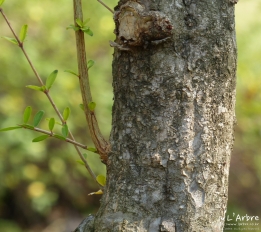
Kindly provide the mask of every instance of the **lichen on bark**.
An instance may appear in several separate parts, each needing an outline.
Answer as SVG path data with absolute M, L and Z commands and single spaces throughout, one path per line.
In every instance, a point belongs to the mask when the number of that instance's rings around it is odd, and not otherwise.
M 112 131 L 110 140 L 112 149 L 108 159 L 107 168 L 107 183 L 100 208 L 95 218 L 93 231 L 171 231 L 185 232 L 196 231 L 217 232 L 222 231 L 226 209 L 230 156 L 233 143 L 233 127 L 235 120 L 236 51 L 236 45 L 234 23 L 234 6 L 227 0 L 200 1 L 188 0 L 179 0 L 169 1 L 154 0 L 146 2 L 139 1 L 151 11 L 159 11 L 168 17 L 173 28 L 173 32 L 170 40 L 157 46 L 149 46 L 145 49 L 137 49 L 133 52 L 128 52 L 115 49 L 113 64 L 113 79 L 114 97 Z M 116 9 L 120 9 L 128 1 L 121 1 Z

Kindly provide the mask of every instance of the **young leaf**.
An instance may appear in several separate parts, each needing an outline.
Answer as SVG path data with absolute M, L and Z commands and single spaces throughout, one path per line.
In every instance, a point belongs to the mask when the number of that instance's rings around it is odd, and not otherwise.
M 64 124 L 62 127 L 62 135 L 66 138 L 67 137 L 69 132 L 67 124 Z
M 77 19 L 75 20 L 77 24 L 81 27 L 83 27 L 83 22 L 79 19 Z
M 38 86 L 31 85 L 27 85 L 26 87 L 31 89 L 39 91 L 43 91 L 42 87 Z
M 87 154 L 85 153 L 82 154 L 86 160 L 87 157 Z
M 75 161 L 84 166 L 85 166 L 84 162 L 81 160 L 77 160 Z
M 44 140 L 48 138 L 50 136 L 48 135 L 42 135 L 38 137 L 37 137 L 32 140 L 32 142 L 39 142 Z
M 85 27 L 81 29 L 82 31 L 90 36 L 93 36 L 93 32 L 89 29 L 91 28 L 85 28 Z
M 86 149 L 92 152 L 97 152 L 97 149 L 95 148 L 89 147 Z
M 19 38 L 21 42 L 24 42 L 25 39 L 27 34 L 28 26 L 29 25 L 23 25 L 20 31 L 20 33 Z
M 98 192 L 93 192 L 87 195 L 94 195 L 103 194 L 103 191 L 101 190 L 96 191 Z
M 25 125 L 28 121 L 31 115 L 32 109 L 32 107 L 31 106 L 27 106 L 25 110 L 24 109 L 23 120 L 23 121 Z
M 93 66 L 95 62 L 93 60 L 89 60 L 87 63 L 87 68 L 89 69 Z
M 0 7 L 4 2 L 4 0 L 0 0 Z
M 98 175 L 96 178 L 97 182 L 102 186 L 105 186 L 106 184 L 106 177 L 102 175 Z
M 35 116 L 33 120 L 33 126 L 36 127 L 37 127 L 42 118 L 44 114 L 44 111 L 38 111 Z
M 28 124 L 21 124 L 23 125 L 18 125 L 20 126 L 27 129 L 34 130 L 34 126 L 32 126 Z
M 69 117 L 70 115 L 70 108 L 68 107 L 66 107 L 63 112 L 63 118 L 66 122 Z
M 18 45 L 18 43 L 16 39 L 15 38 L 11 38 L 3 36 L 1 37 L 9 41 L 10 42 L 14 43 L 14 44 Z
M 44 85 L 42 86 L 41 87 L 41 91 L 44 91 L 42 92 L 46 91 L 46 86 Z
M 90 18 L 88 18 L 83 22 L 83 26 L 85 26 L 90 20 Z
M 53 118 L 52 117 L 49 121 L 49 130 L 52 131 L 54 127 L 55 123 L 55 119 Z
M 79 106 L 84 112 L 84 108 L 83 104 L 79 104 Z
M 66 138 L 60 135 L 56 134 L 52 136 L 54 137 L 61 140 L 66 140 Z
M 55 124 L 59 124 L 58 125 L 62 126 L 62 123 L 55 121 Z M 46 118 L 45 120 L 50 121 L 50 118 Z
M 64 70 L 64 72 L 67 72 L 72 74 L 78 77 L 79 77 L 79 75 L 73 71 L 71 70 Z
M 80 28 L 76 26 L 72 25 L 69 26 L 65 29 L 69 30 L 67 29 L 73 29 L 74 31 L 78 31 Z
M 90 110 L 90 111 L 94 111 L 95 107 L 96 107 L 96 103 L 94 102 L 90 102 L 88 105 L 88 106 Z
M 58 73 L 58 70 L 54 70 L 48 77 L 46 81 L 46 89 L 49 90 L 52 86 L 55 80 Z
M 17 126 L 15 127 L 9 127 L 0 129 L 0 132 L 8 131 L 22 128 L 21 126 Z

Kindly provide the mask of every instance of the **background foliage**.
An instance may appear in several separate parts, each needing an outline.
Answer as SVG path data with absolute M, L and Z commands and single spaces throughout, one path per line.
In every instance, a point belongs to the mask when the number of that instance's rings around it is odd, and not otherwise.
M 91 192 L 96 191 L 97 187 L 91 180 L 86 170 L 76 162 L 78 158 L 73 146 L 52 139 L 37 144 L 29 142 L 39 134 L 35 132 L 23 130 L 0 133 L 0 231 L 17 232 L 59 232 L 73 230 L 88 213 L 93 213 L 97 210 L 100 196 L 86 196 Z M 259 16 L 261 8 L 261 2 L 254 0 L 241 0 L 236 6 L 236 20 L 238 49 L 238 71 L 237 104 L 236 110 L 237 120 L 235 146 L 231 161 L 228 211 L 251 215 L 260 215 L 261 201 L 261 151 L 260 147 L 261 137 L 261 62 L 261 20 Z M 82 102 L 77 78 L 62 71 L 66 69 L 77 70 L 74 32 L 65 28 L 73 22 L 72 1 L 6 0 L 3 8 L 18 33 L 23 24 L 29 24 L 28 36 L 24 44 L 39 73 L 44 79 L 55 69 L 59 70 L 58 77 L 50 93 L 61 111 L 68 105 L 72 111 L 68 124 L 78 141 L 88 145 L 92 145 L 86 129 L 85 119 L 82 110 L 77 106 Z M 23 87 L 27 85 L 38 85 L 37 81 L 18 47 L 2 39 L 0 39 L 0 128 L 22 123 L 22 114 L 25 107 L 31 105 L 35 114 L 40 109 L 45 111 L 45 117 L 57 117 L 43 94 Z M 97 114 L 103 133 L 108 137 L 110 132 L 112 99 L 111 74 L 111 65 L 113 49 L 109 45 L 108 41 L 115 38 L 113 33 L 114 25 L 111 13 L 94 0 L 83 2 L 84 8 L 84 15 L 91 18 L 89 24 L 94 33 L 93 37 L 87 36 L 87 57 L 96 61 L 90 72 L 92 91 L 94 100 L 97 104 Z M 105 169 L 95 154 L 89 153 L 88 158 L 94 168 L 95 174 L 105 174 Z M 3 19 L 0 17 L 0 36 L 12 36 Z M 112 9 L 116 4 L 116 0 L 107 2 Z M 48 129 L 48 122 L 42 122 L 41 127 Z

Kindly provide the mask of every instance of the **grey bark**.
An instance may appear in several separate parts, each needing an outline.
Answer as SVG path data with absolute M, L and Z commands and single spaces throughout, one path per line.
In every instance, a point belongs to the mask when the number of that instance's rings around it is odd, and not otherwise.
M 234 6 L 230 0 L 154 0 L 145 2 L 142 0 L 138 3 L 148 6 L 150 10 L 160 11 L 170 19 L 173 29 L 171 39 L 161 44 L 149 43 L 145 46 L 131 48 L 131 51 L 122 51 L 116 48 L 114 53 L 113 68 L 113 77 L 114 99 L 112 129 L 110 141 L 112 149 L 108 159 L 107 172 L 107 182 L 100 208 L 91 227 L 84 231 L 125 231 L 154 232 L 158 231 L 183 232 L 195 231 L 220 232 L 225 224 L 223 220 L 226 210 L 228 191 L 228 179 L 231 151 L 233 143 L 233 126 L 235 122 L 236 51 L 236 46 L 234 18 Z M 127 1 L 121 1 L 117 9 Z

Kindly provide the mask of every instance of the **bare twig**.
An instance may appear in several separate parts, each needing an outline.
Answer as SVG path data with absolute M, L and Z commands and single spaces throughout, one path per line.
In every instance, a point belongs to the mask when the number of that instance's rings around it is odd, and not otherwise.
M 80 30 L 75 31 L 77 52 L 78 66 L 79 80 L 80 86 L 83 102 L 84 110 L 90 133 L 93 143 L 94 143 L 102 162 L 106 164 L 109 150 L 110 150 L 110 146 L 108 142 L 103 136 L 100 131 L 97 121 L 96 117 L 95 112 L 89 109 L 89 105 L 92 101 L 92 98 L 90 88 L 88 73 L 86 53 L 84 37 L 84 32 Z M 74 0 L 74 16 L 75 24 L 77 27 L 76 20 L 77 19 L 83 20 L 82 7 L 81 0 Z
M 101 0 L 97 0 L 97 1 L 110 11 L 113 15 L 114 13 L 115 12 L 102 1 Z
M 5 20 L 11 31 L 18 43 L 18 45 L 21 49 L 25 56 L 28 62 L 34 73 L 41 85 L 44 85 L 44 83 L 41 78 L 39 74 L 37 72 L 29 57 L 24 48 L 23 43 L 24 42 L 21 42 L 16 34 L 13 29 L 9 21 L 4 13 L 2 8 L 0 8 L 0 11 L 2 15 Z M 80 151 L 78 146 L 75 143 L 74 146 L 77 152 L 81 159 L 84 163 L 86 168 L 91 176 L 95 181 L 95 182 L 99 184 L 96 179 L 96 176 L 90 167 L 87 161 Z M 62 116 L 54 102 L 50 95 L 48 90 L 44 91 L 44 92 L 49 100 L 56 113 L 60 119 L 63 125 L 65 122 Z M 70 141 L 73 141 L 77 143 L 74 138 L 73 134 L 69 130 L 69 134 L 72 140 Z

